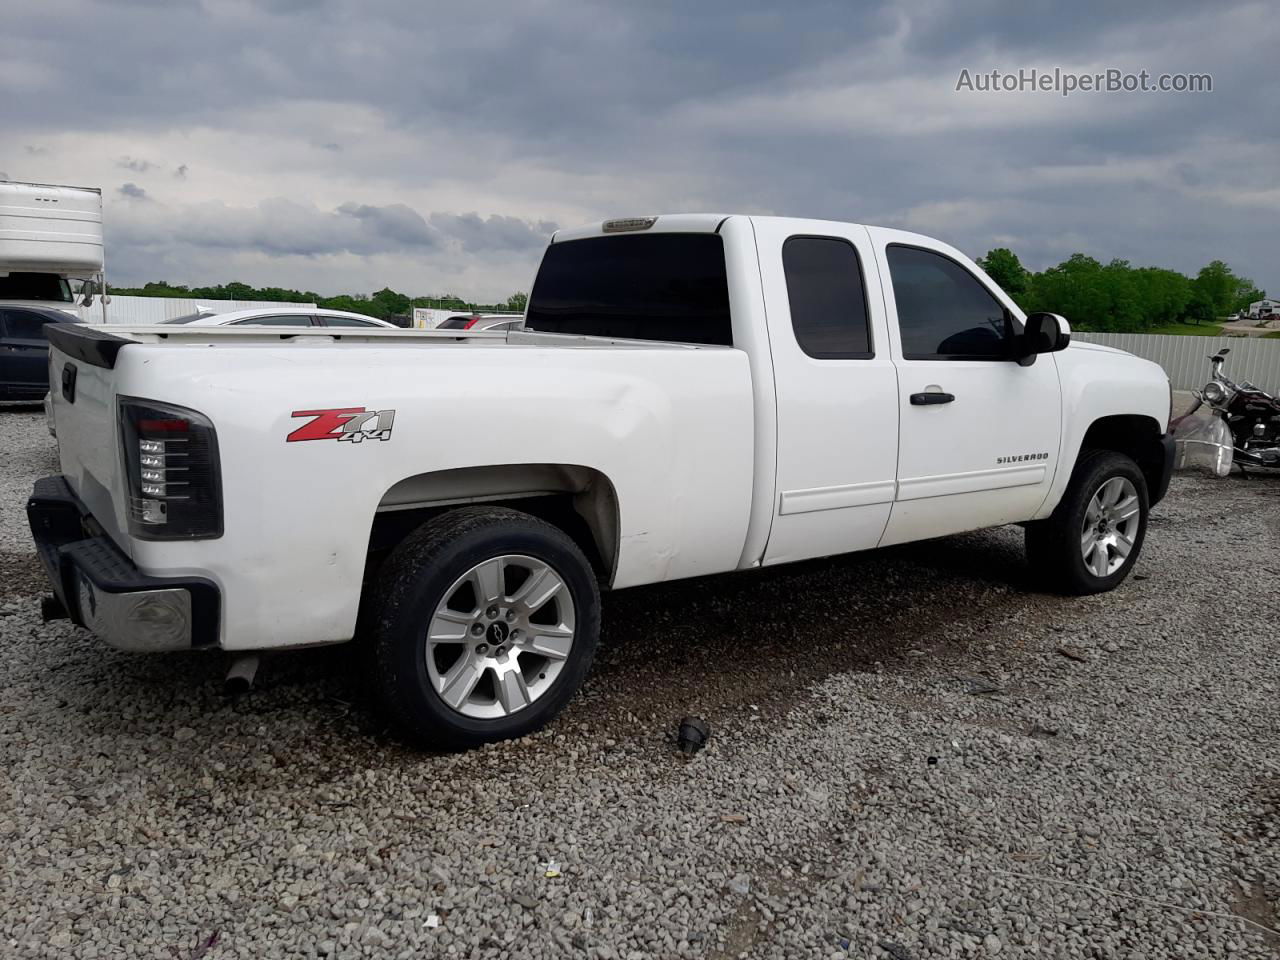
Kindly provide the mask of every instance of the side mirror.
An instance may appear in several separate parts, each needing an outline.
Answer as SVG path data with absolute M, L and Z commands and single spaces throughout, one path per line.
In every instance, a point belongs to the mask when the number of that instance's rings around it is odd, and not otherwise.
M 80 293 L 82 298 L 79 305 L 85 307 L 92 306 L 96 295 L 100 293 L 100 287 L 96 281 L 90 279 L 82 282 Z
M 1020 365 L 1027 366 L 1033 364 L 1038 354 L 1054 352 L 1065 349 L 1070 344 L 1070 328 L 1068 322 L 1060 315 L 1044 312 L 1038 312 L 1029 315 L 1026 320 L 1019 351 L 1018 361 Z

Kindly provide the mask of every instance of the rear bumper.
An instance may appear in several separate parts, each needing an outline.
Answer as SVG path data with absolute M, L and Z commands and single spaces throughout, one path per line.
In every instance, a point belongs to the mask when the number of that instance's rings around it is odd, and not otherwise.
M 1174 466 L 1176 451 L 1176 444 L 1172 434 L 1165 434 L 1159 439 L 1162 456 L 1158 465 L 1159 471 L 1155 478 L 1155 483 L 1148 486 L 1149 504 L 1153 506 L 1162 500 L 1166 494 L 1169 486 Z
M 217 644 L 221 598 L 216 584 L 200 577 L 156 578 L 141 573 L 108 537 L 94 532 L 98 525 L 61 475 L 38 480 L 28 501 L 27 514 L 36 549 L 57 598 L 75 623 L 87 628 L 109 644 L 120 649 L 136 651 L 169 651 Z

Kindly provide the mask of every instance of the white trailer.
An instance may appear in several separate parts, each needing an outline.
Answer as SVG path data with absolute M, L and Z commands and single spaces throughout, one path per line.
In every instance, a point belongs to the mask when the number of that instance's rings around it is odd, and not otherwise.
M 81 319 L 76 305 L 89 306 L 100 293 L 105 317 L 105 287 L 101 189 L 9 181 L 0 181 L 0 305 L 54 307 Z

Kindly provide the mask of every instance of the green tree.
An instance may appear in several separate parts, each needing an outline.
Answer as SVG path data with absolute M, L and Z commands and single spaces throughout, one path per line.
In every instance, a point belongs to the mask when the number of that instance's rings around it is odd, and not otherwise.
M 1202 286 L 1197 286 L 1193 280 L 1185 315 L 1187 319 L 1197 323 L 1213 323 L 1218 313 L 1215 305 L 1212 299 Z
M 1030 279 L 1030 275 L 1013 252 L 1007 248 L 994 248 L 976 262 L 1012 299 L 1020 304 L 1027 291 Z
M 1084 329 L 1105 330 L 1109 312 L 1102 276 L 1103 265 L 1097 260 L 1077 252 L 1067 260 L 1032 277 L 1023 307 L 1029 311 L 1047 311 L 1062 314 L 1074 326 Z
M 1247 307 L 1250 302 L 1261 298 L 1252 280 L 1236 275 L 1226 263 L 1220 260 L 1215 260 L 1200 270 L 1192 282 L 1198 313 L 1202 315 L 1207 305 L 1212 307 L 1207 319 L 1211 321 Z
M 1248 288 L 1247 290 L 1243 289 L 1239 294 L 1235 303 L 1232 308 L 1232 312 L 1246 310 L 1251 303 L 1267 298 L 1265 290 L 1259 289 L 1250 282 L 1246 281 Z
M 368 298 L 363 296 L 355 296 L 343 294 L 334 297 L 324 298 L 318 298 L 313 301 L 319 306 L 327 309 L 340 310 L 349 312 L 368 313 L 369 302 Z
M 1132 279 L 1136 290 L 1144 328 L 1175 323 L 1185 318 L 1191 297 L 1191 280 L 1176 271 L 1152 267 L 1132 270 Z
M 373 294 L 369 301 L 369 311 L 372 315 L 382 318 L 407 315 L 411 312 L 412 302 L 408 296 L 394 291 L 389 288 L 384 288 Z
M 509 297 L 504 306 L 508 311 L 515 312 L 523 312 L 527 306 L 528 296 L 525 292 L 517 292 Z

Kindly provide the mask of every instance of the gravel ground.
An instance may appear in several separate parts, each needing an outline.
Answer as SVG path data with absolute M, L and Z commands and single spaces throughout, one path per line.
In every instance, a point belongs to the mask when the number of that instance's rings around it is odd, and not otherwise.
M 57 468 L 38 413 L 0 411 L 0 639 L 0 747 L 7 776 L 0 785 L 0 955 L 19 957 L 670 957 L 1234 957 L 1278 957 L 1280 878 L 1280 671 L 1275 656 L 1280 607 L 1280 480 L 1179 478 L 1154 517 L 1137 575 L 1112 595 L 1068 600 L 1027 591 L 1019 531 L 1013 528 L 814 564 L 609 596 L 601 654 L 586 692 L 542 735 L 462 755 L 417 755 L 382 732 L 352 677 L 353 650 L 283 655 L 264 666 L 257 691 L 234 700 L 219 694 L 226 661 L 218 655 L 133 656 L 113 651 L 66 623 L 42 625 L 21 506 L 32 478 Z M 673 750 L 674 724 L 687 711 L 707 716 L 714 730 L 709 748 L 687 761 Z

